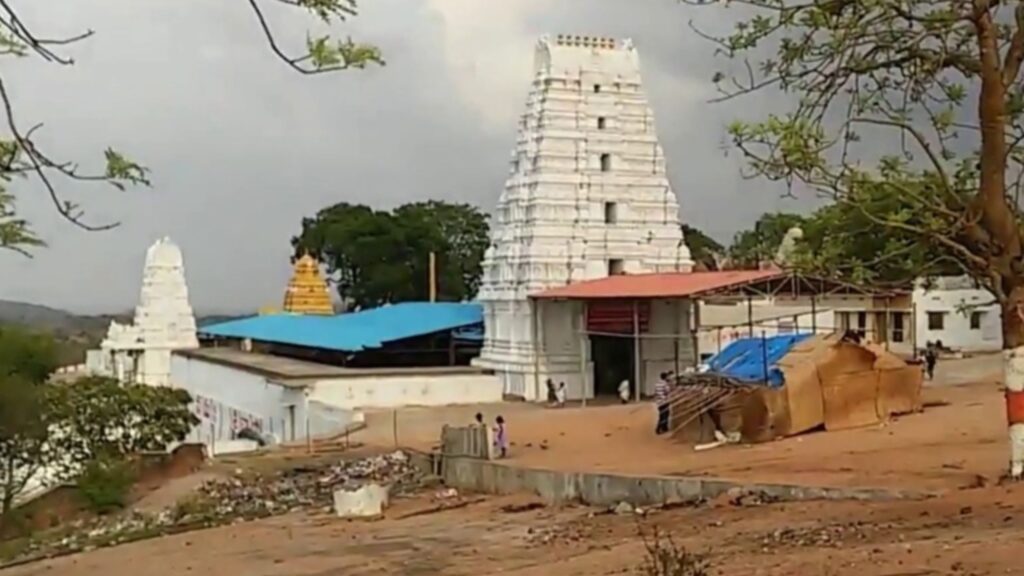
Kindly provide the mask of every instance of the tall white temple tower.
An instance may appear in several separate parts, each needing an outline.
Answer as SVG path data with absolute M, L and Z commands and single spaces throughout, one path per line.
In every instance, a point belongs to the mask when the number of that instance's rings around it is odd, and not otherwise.
M 579 374 L 579 349 L 553 343 L 580 326 L 567 314 L 538 320 L 527 295 L 550 288 L 611 275 L 691 270 L 693 262 L 681 232 L 678 202 L 666 175 L 665 158 L 655 132 L 653 113 L 643 92 L 637 51 L 630 40 L 561 35 L 542 38 L 536 46 L 534 77 L 525 112 L 521 118 L 509 176 L 494 215 L 491 244 L 485 256 L 479 300 L 485 308 L 485 345 L 476 365 L 495 370 L 504 381 L 506 393 L 532 399 L 541 393 L 535 383 L 550 376 Z M 535 322 L 566 324 L 556 339 L 550 332 L 558 327 L 534 326 Z M 542 347 L 534 339 L 546 340 Z
M 88 370 L 114 377 L 122 381 L 158 386 L 170 384 L 170 359 L 172 350 L 199 348 L 195 318 L 189 302 L 182 253 L 178 246 L 165 237 L 154 243 L 147 251 L 139 302 L 135 309 L 133 323 L 127 326 L 112 321 L 100 350 L 90 351 L 87 360 Z

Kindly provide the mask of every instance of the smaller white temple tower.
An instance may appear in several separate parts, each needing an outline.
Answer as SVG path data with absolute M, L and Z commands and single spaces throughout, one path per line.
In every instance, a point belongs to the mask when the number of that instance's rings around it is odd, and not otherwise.
M 548 377 L 567 382 L 571 397 L 582 395 L 579 346 L 580 312 L 567 306 L 533 310 L 528 295 L 558 286 L 620 274 L 690 271 L 694 262 L 682 237 L 678 202 L 666 174 L 665 157 L 656 135 L 654 117 L 643 90 L 638 53 L 631 40 L 587 36 L 563 35 L 542 38 L 536 46 L 534 76 L 511 158 L 509 175 L 494 214 L 490 245 L 484 258 L 482 283 L 478 296 L 485 312 L 485 344 L 476 365 L 493 370 L 504 381 L 505 393 L 530 400 L 544 398 L 540 383 Z
M 181 249 L 165 236 L 153 244 L 147 251 L 139 302 L 135 309 L 133 323 L 127 326 L 112 321 L 100 350 L 89 351 L 86 366 L 91 372 L 114 377 L 121 381 L 159 386 L 169 385 L 171 351 L 199 347 L 195 319 L 189 301 Z

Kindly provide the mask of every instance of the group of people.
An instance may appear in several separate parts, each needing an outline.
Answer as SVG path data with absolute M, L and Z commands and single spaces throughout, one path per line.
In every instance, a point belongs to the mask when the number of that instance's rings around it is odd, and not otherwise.
M 566 385 L 565 382 L 561 382 L 557 387 L 552 379 L 548 378 L 546 381 L 548 404 L 560 408 L 565 406 L 567 395 Z
M 493 429 L 494 435 L 494 445 L 498 452 L 500 458 L 506 458 L 509 446 L 504 417 L 499 414 L 495 419 L 495 425 Z M 478 412 L 475 416 L 475 423 L 479 426 L 486 426 L 484 419 L 483 414 Z

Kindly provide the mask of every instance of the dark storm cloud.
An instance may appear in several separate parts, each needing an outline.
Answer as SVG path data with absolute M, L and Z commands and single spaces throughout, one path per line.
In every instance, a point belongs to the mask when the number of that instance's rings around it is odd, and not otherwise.
M 4 65 L 23 125 L 46 122 L 43 140 L 54 156 L 98 163 L 105 146 L 121 148 L 153 170 L 153 188 L 122 193 L 96 187 L 64 186 L 70 198 L 84 203 L 95 220 L 122 220 L 124 226 L 107 233 L 85 233 L 59 220 L 41 191 L 23 182 L 14 183 L 20 209 L 52 245 L 29 260 L 0 253 L 0 298 L 39 302 L 79 310 L 124 310 L 135 303 L 144 250 L 157 237 L 169 235 L 184 249 L 193 305 L 200 310 L 241 310 L 278 302 L 288 275 L 289 240 L 303 217 L 334 201 L 360 202 L 385 207 L 412 200 L 432 198 L 472 202 L 490 210 L 500 192 L 528 84 L 534 43 L 541 34 L 564 32 L 634 37 L 640 50 L 649 94 L 684 218 L 724 240 L 766 209 L 793 209 L 763 183 L 740 180 L 737 159 L 721 152 L 725 124 L 738 114 L 757 112 L 757 103 L 711 106 L 711 74 L 721 64 L 713 60 L 712 47 L 688 30 L 689 18 L 714 19 L 669 0 L 500 0 L 365 0 L 362 15 L 336 32 L 376 42 L 386 51 L 387 68 L 310 78 L 295 75 L 270 55 L 244 2 L 157 0 L 49 0 L 18 2 L 27 17 L 50 36 L 95 27 L 98 36 L 72 50 L 78 63 L 70 70 L 28 59 Z M 289 10 L 271 12 L 280 37 L 300 44 L 310 21 Z

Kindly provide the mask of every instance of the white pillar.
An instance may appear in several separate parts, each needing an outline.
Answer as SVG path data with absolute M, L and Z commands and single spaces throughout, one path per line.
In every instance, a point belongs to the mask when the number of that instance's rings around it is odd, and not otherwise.
M 1007 393 L 1007 409 L 1011 457 L 1010 474 L 1011 478 L 1020 479 L 1024 474 L 1024 413 L 1015 413 L 1014 405 L 1024 406 L 1024 402 L 1014 402 L 1014 397 L 1020 397 L 1024 392 L 1024 345 L 1013 349 L 1004 351 L 1004 377 Z M 1014 424 L 1014 419 L 1020 422 Z

